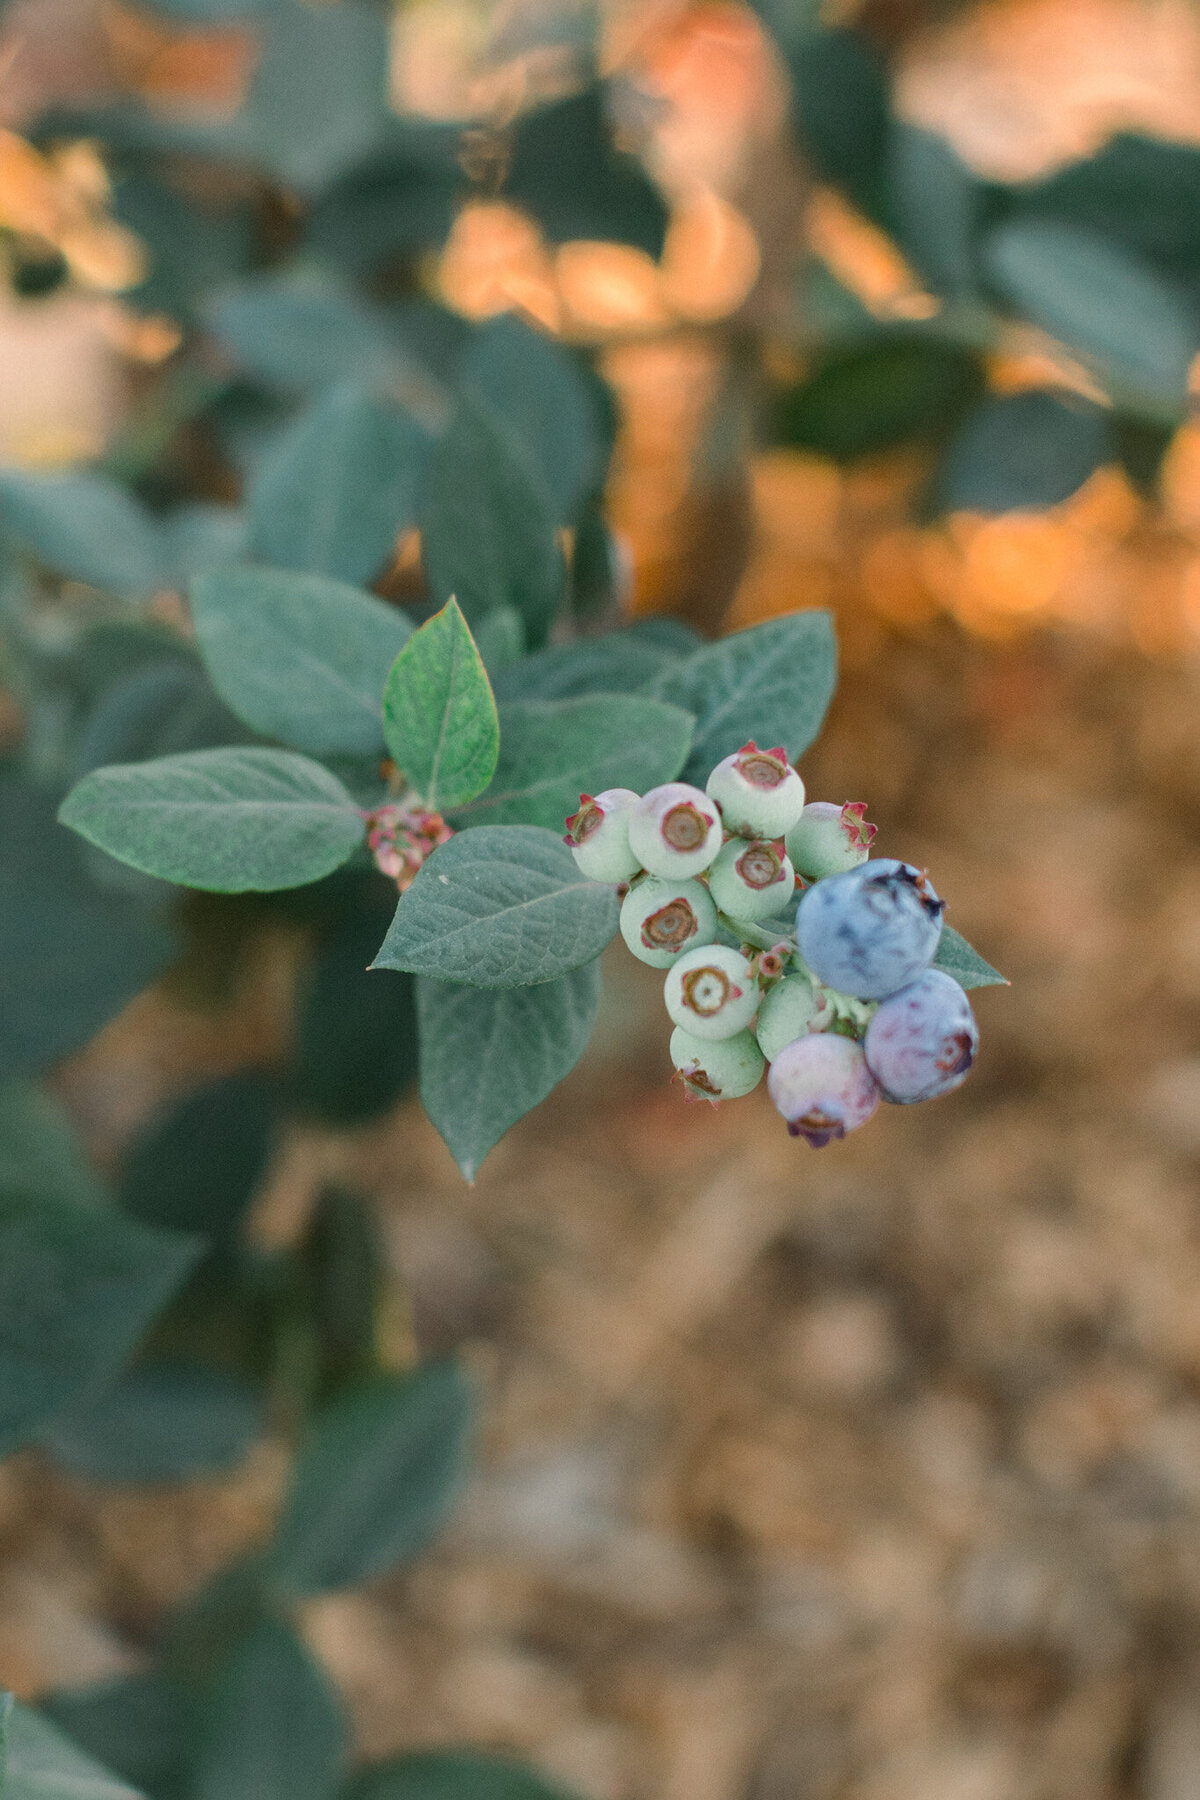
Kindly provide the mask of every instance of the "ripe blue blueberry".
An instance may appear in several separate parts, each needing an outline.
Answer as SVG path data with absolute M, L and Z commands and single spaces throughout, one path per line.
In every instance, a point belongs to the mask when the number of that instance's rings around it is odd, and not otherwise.
M 863 1046 L 867 1062 L 886 1099 L 902 1105 L 923 1101 L 953 1091 L 967 1078 L 978 1046 L 978 1029 L 965 992 L 946 972 L 928 968 L 900 990 L 882 1001 L 867 1028 Z
M 804 784 L 798 774 L 790 767 L 785 748 L 761 750 L 752 740 L 716 765 L 706 784 L 707 793 L 720 807 L 726 830 L 738 836 L 769 839 L 781 836 L 799 819 L 805 800 Z
M 668 969 L 682 952 L 713 942 L 717 933 L 716 909 L 705 886 L 699 881 L 669 881 L 648 875 L 634 885 L 621 903 L 620 928 L 628 948 L 638 959 L 654 968 Z
M 664 993 L 667 1010 L 674 1023 L 696 1037 L 709 1040 L 729 1038 L 751 1025 L 761 995 L 751 963 L 738 951 L 716 944 L 687 951 L 675 961 L 667 976 Z
M 754 921 L 781 916 L 795 894 L 793 866 L 783 852 L 781 841 L 749 840 L 734 837 L 724 844 L 708 872 L 709 889 L 716 907 L 734 920 Z
M 812 1147 L 821 1147 L 864 1124 L 878 1106 L 880 1093 L 858 1042 L 838 1034 L 825 1032 L 805 1036 L 786 1046 L 772 1062 L 768 1074 L 768 1090 L 773 1103 L 787 1123 L 790 1135 L 803 1137 Z
M 765 1066 L 764 1057 L 752 1033 L 745 1029 L 727 1038 L 716 1040 L 700 1038 L 682 1027 L 676 1027 L 670 1039 L 670 1057 L 687 1092 L 714 1102 L 742 1097 L 750 1093 L 761 1080 Z
M 797 910 L 796 935 L 801 956 L 821 983 L 861 999 L 882 999 L 906 984 L 931 962 L 941 936 L 943 906 L 922 872 L 895 859 L 876 859 L 848 872 L 822 879 L 803 893 Z
M 637 872 L 641 866 L 629 843 L 629 818 L 640 797 L 632 790 L 614 787 L 594 797 L 581 793 L 579 810 L 566 819 L 567 831 L 564 840 L 568 845 L 581 872 L 590 879 L 606 882 L 622 882 Z
M 674 782 L 651 789 L 629 813 L 629 845 L 640 866 L 655 875 L 674 880 L 688 879 L 701 873 L 711 865 L 722 845 L 722 829 L 718 808 L 701 790 L 684 783 Z
M 767 1061 L 773 1061 L 787 1045 L 810 1032 L 824 1029 L 832 1021 L 833 1009 L 824 996 L 805 975 L 795 972 L 786 975 L 767 990 L 761 1003 L 755 1024 L 755 1035 Z
M 877 828 L 865 819 L 866 803 L 847 803 L 842 806 L 827 802 L 812 802 L 805 806 L 799 818 L 786 835 L 786 850 L 797 872 L 805 879 L 812 881 L 851 870 L 866 861 Z

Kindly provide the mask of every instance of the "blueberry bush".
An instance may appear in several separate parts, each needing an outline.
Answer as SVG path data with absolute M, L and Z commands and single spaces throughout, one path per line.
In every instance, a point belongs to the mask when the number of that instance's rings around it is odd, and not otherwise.
M 266 1428 L 290 1441 L 293 1471 L 273 1539 L 164 1621 L 138 1675 L 8 1711 L 4 1795 L 195 1800 L 549 1800 L 533 1773 L 459 1747 L 351 1770 L 342 1704 L 298 1632 L 301 1605 L 418 1556 L 449 1512 L 470 1451 L 472 1394 L 459 1365 L 395 1354 L 379 1226 L 362 1195 L 328 1186 L 295 1242 L 264 1249 L 244 1229 L 281 1126 L 296 1119 L 341 1128 L 382 1115 L 414 1087 L 465 1176 L 579 1061 L 600 1005 L 597 959 L 616 935 L 661 977 L 682 1094 L 711 1102 L 766 1088 L 790 1132 L 819 1147 L 867 1121 L 882 1099 L 908 1105 L 953 1090 L 969 1071 L 977 1036 L 966 990 L 1001 979 L 954 931 L 926 872 L 875 849 L 865 801 L 806 796 L 800 768 L 835 688 L 835 635 L 824 611 L 797 611 L 711 642 L 681 617 L 633 617 L 603 496 L 618 422 L 595 355 L 511 311 L 472 321 L 443 302 L 429 272 L 466 204 L 499 199 L 527 216 L 549 246 L 594 239 L 662 257 L 671 202 L 636 152 L 636 82 L 599 72 L 596 15 L 574 6 L 510 24 L 496 63 L 550 44 L 570 71 L 559 93 L 465 127 L 405 117 L 389 103 L 389 17 L 382 5 L 162 0 L 163 18 L 199 30 L 247 26 L 257 45 L 241 105 L 220 119 L 174 115 L 135 96 L 44 114 L 29 136 L 44 157 L 83 140 L 99 148 L 114 221 L 144 248 L 125 307 L 179 333 L 99 458 L 69 472 L 0 471 L 0 655 L 19 719 L 0 776 L 0 1453 L 31 1446 L 95 1481 L 164 1481 L 231 1466 Z M 810 173 L 901 252 L 912 278 L 902 306 L 872 305 L 826 261 L 802 257 L 777 315 L 739 320 L 718 436 L 728 457 L 761 442 L 850 459 L 907 444 L 927 458 L 926 509 L 995 512 L 1061 501 L 1108 461 L 1147 484 L 1186 406 L 1198 326 L 1200 151 L 1127 135 L 1041 181 L 1005 184 L 971 173 L 945 141 L 897 116 L 889 20 L 833 27 L 805 0 L 758 5 L 791 78 L 796 136 Z M 294 1030 L 281 1067 L 224 1076 L 154 1116 L 105 1180 L 93 1169 L 42 1079 L 166 973 L 216 992 L 257 930 L 273 923 L 305 940 Z M 76 276 L 69 247 L 5 228 L 6 263 L 28 306 Z M 988 387 L 992 358 L 1034 335 L 1052 376 L 1020 394 Z

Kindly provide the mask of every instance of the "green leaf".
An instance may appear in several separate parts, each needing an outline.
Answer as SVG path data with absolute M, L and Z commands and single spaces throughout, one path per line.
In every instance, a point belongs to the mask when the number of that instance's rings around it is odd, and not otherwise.
M 239 365 L 269 385 L 290 389 L 308 389 L 347 379 L 373 383 L 397 379 L 404 371 L 407 361 L 383 314 L 328 277 L 289 274 L 252 279 L 219 295 L 208 310 L 210 329 Z
M 384 905 L 365 904 L 347 912 L 319 939 L 315 958 L 301 990 L 288 1092 L 292 1104 L 303 1114 L 333 1123 L 354 1124 L 377 1116 L 392 1106 L 417 1077 L 417 1030 L 414 982 L 408 976 L 382 980 L 368 969 L 394 909 L 394 889 L 390 898 L 380 878 L 372 877 L 372 885 L 380 891 Z
M 525 647 L 525 634 L 523 622 L 514 609 L 507 605 L 492 610 L 476 623 L 474 635 L 481 659 L 493 687 L 497 673 L 521 660 Z
M 112 1378 L 196 1259 L 199 1243 L 176 1234 L 156 1231 L 114 1214 L 11 1194 L 0 1197 L 0 1453 L 15 1449 L 91 1387 L 99 1387 Z
M 29 1081 L 13 1080 L 0 1085 L 0 1192 L 21 1192 L 45 1200 L 95 1206 L 104 1204 L 105 1188 L 87 1163 L 81 1143 L 63 1111 L 44 1088 Z
M 649 684 L 647 691 L 690 710 L 696 717 L 695 740 L 684 777 L 702 785 L 716 762 L 752 738 L 764 747 L 783 745 L 794 761 L 818 734 L 836 682 L 836 649 L 831 618 L 824 610 L 793 613 L 732 635 L 685 657 Z
M 774 427 L 776 437 L 787 446 L 811 450 L 845 461 L 884 450 L 914 438 L 939 439 L 983 392 L 983 375 L 978 359 L 965 350 L 928 339 L 899 335 L 832 354 L 807 381 L 781 395 L 776 405 Z
M 7 1723 L 7 1765 L 3 1777 L 3 1800 L 141 1800 L 136 1791 L 75 1747 L 58 1729 L 24 1706 L 12 1704 Z
M 1200 149 L 1193 145 L 1121 132 L 1110 139 L 1095 155 L 1060 167 L 1043 180 L 1006 190 L 1024 216 L 1050 217 L 1086 226 L 1168 270 L 1192 275 L 1200 266 Z
M 157 1795 L 177 1786 L 182 1769 L 190 1719 L 185 1697 L 175 1684 L 156 1674 L 142 1673 L 114 1678 L 84 1688 L 57 1690 L 39 1701 L 39 1712 L 91 1757 L 137 1788 Z
M 799 26 L 785 43 L 793 85 L 793 114 L 804 144 L 822 177 L 842 185 L 861 208 L 877 216 L 880 211 L 890 118 L 889 74 L 882 56 L 866 36 L 850 28 L 808 29 L 808 10 L 792 5 L 786 11 Z
M 891 126 L 887 168 L 888 198 L 901 244 L 936 290 L 953 295 L 969 295 L 975 284 L 974 240 L 983 190 L 943 136 L 897 120 Z
M 161 582 L 163 553 L 158 527 L 149 514 L 121 487 L 104 476 L 87 473 L 39 474 L 11 469 L 0 475 L 0 529 L 56 573 L 114 593 L 146 595 Z
M 210 572 L 193 581 L 190 592 L 193 619 L 207 667 L 222 698 L 252 729 L 313 755 L 377 755 L 383 748 L 383 690 L 390 668 L 412 633 L 405 614 L 358 589 L 320 575 L 290 573 L 268 568 L 230 568 Z
M 596 693 L 620 694 L 637 691 L 675 664 L 680 656 L 696 646 L 688 643 L 677 649 L 648 640 L 639 632 L 627 629 L 547 648 L 504 669 L 492 679 L 497 701 L 555 700 Z
M 257 58 L 246 104 L 232 123 L 245 147 L 288 186 L 315 192 L 354 165 L 385 131 L 390 119 L 387 90 L 389 61 L 387 17 L 376 6 L 341 0 L 336 14 L 299 3 L 270 8 L 263 49 Z
M 415 633 L 393 663 L 383 695 L 384 733 L 392 757 L 431 810 L 442 812 L 467 804 L 487 786 L 495 769 L 499 748 L 499 729 L 494 698 L 479 653 L 457 602 L 453 598 Z
M 288 1624 L 268 1619 L 256 1627 L 221 1674 L 202 1718 L 190 1792 L 194 1800 L 334 1800 L 346 1754 L 347 1729 L 341 1704 L 327 1677 Z
M 320 765 L 294 753 L 258 748 L 200 750 L 141 764 L 117 765 L 92 772 L 70 792 L 60 811 L 61 820 L 93 844 L 134 867 L 182 885 L 219 892 L 272 891 L 313 882 L 343 864 L 363 840 L 362 815 L 341 783 Z
M 565 589 L 565 567 L 555 533 L 553 517 L 538 479 L 496 420 L 481 408 L 464 402 L 431 457 L 422 521 L 423 559 L 431 593 L 438 603 L 455 596 L 469 622 L 479 619 L 495 607 L 510 606 L 522 617 L 532 646 L 543 643 L 562 602 Z
M 495 776 L 484 793 L 457 816 L 466 824 L 531 824 L 560 830 L 584 790 L 593 794 L 615 786 L 644 790 L 675 778 L 686 763 L 692 736 L 693 716 L 675 706 L 640 695 L 605 694 L 557 701 L 516 701 L 500 707 L 500 751 Z
M 1050 220 L 1018 218 L 996 229 L 985 242 L 988 273 L 1006 299 L 1089 362 L 1117 400 L 1160 417 L 1181 418 L 1185 408 L 1189 367 L 1200 340 L 1200 330 L 1178 290 L 1134 254 L 1086 228 Z
M 932 966 L 945 970 L 965 989 L 994 985 L 1010 985 L 1007 979 L 983 959 L 963 937 L 949 925 L 944 925 Z
M 257 1553 L 225 1566 L 165 1619 L 160 1646 L 159 1665 L 163 1676 L 194 1691 L 210 1688 L 238 1648 L 271 1614 L 271 1596 L 267 1588 L 265 1558 Z
M 364 1771 L 350 1786 L 345 1800 L 571 1800 L 566 1790 L 551 1784 L 531 1770 L 506 1759 L 473 1751 L 452 1749 L 421 1752 L 407 1755 Z
M 401 900 L 373 967 L 397 969 L 480 987 L 512 988 L 550 981 L 594 959 L 617 930 L 619 908 L 613 888 L 584 879 L 558 835 L 536 827 L 483 827 L 459 834 L 432 853 Z
M 254 470 L 248 496 L 250 555 L 277 567 L 315 572 L 355 583 L 367 583 L 386 565 L 398 535 L 415 524 L 418 491 L 428 452 L 428 438 L 412 416 L 379 400 L 358 384 L 341 384 L 322 394 L 278 440 Z
M 593 961 L 557 980 L 527 988 L 483 989 L 428 979 L 418 980 L 421 1096 L 425 1109 L 467 1180 L 473 1181 L 484 1158 L 510 1127 L 535 1106 L 571 1071 L 587 1046 L 600 1000 L 599 966 Z
M 299 1595 L 343 1589 L 419 1554 L 444 1522 L 463 1476 L 471 1421 L 471 1396 L 461 1369 L 454 1363 L 434 1363 L 404 1377 L 380 1377 L 338 1398 L 320 1414 L 300 1453 L 271 1554 L 271 1573 L 284 1589 Z
M 262 1430 L 262 1417 L 255 1396 L 240 1382 L 219 1370 L 181 1363 L 145 1363 L 130 1370 L 109 1387 L 57 1417 L 39 1435 L 39 1441 L 67 1470 L 92 1480 L 117 1483 L 176 1482 L 232 1468 L 242 1460 Z
M 228 1245 L 237 1238 L 250 1201 L 266 1174 L 276 1134 L 277 1114 L 273 1085 L 258 1071 L 244 1071 L 220 1078 L 188 1093 L 150 1120 L 127 1153 L 118 1190 L 119 1205 L 126 1214 L 147 1224 L 178 1230 Z
M 173 947 L 170 935 L 128 903 L 98 891 L 85 869 L 83 846 L 58 824 L 44 795 L 21 779 L 0 782 L 0 1077 L 40 1070 L 80 1047 L 158 973 Z
M 613 123 L 608 115 L 605 85 L 596 82 L 580 92 L 527 113 L 515 124 L 504 195 L 532 214 L 553 242 L 584 238 L 631 243 L 656 258 L 662 254 L 668 215 L 664 198 L 634 154 L 617 148 Z
M 1075 493 L 1101 465 L 1115 459 L 1117 450 L 1107 411 L 1080 399 L 1033 391 L 991 398 L 971 416 L 950 445 L 935 481 L 934 500 L 940 511 L 966 510 L 990 513 L 1051 507 Z

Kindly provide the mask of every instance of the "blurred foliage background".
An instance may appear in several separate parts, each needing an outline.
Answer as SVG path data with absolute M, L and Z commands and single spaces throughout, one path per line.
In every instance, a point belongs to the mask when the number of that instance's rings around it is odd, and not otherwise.
M 323 1395 L 365 1354 L 336 1299 L 384 1287 L 373 1350 L 390 1360 L 462 1348 L 483 1396 L 483 1464 L 447 1537 L 415 1568 L 306 1605 L 303 1629 L 349 1706 L 362 1755 L 452 1741 L 513 1752 L 596 1800 L 1181 1800 L 1200 1792 L 1200 1212 L 1200 680 L 1200 439 L 1191 400 L 1200 329 L 1200 13 L 1189 0 L 762 0 L 588 5 L 185 0 L 10 0 L 0 15 L 0 526 L 4 540 L 4 931 L 31 920 L 7 960 L 40 972 L 0 995 L 7 1069 L 42 1075 L 135 1217 L 206 1223 L 222 1275 L 171 1323 L 170 1350 L 220 1341 L 282 1394 Z M 379 905 L 367 890 L 278 905 L 194 903 L 173 948 L 143 892 L 63 857 L 47 818 L 58 786 L 88 764 L 227 734 L 185 648 L 180 582 L 198 558 L 259 552 L 361 581 L 421 612 L 414 495 L 389 488 L 365 526 L 312 536 L 310 496 L 367 481 L 339 452 L 381 396 L 433 436 L 459 393 L 481 393 L 529 443 L 572 540 L 578 618 L 668 613 L 707 633 L 815 604 L 835 609 L 845 677 L 829 730 L 803 770 L 814 797 L 867 799 L 886 848 L 937 868 L 955 922 L 1015 983 L 979 1000 L 985 1052 L 968 1090 L 815 1158 L 777 1140 L 759 1103 L 702 1114 L 669 1089 L 653 979 L 614 962 L 601 1032 L 580 1071 L 500 1148 L 470 1191 L 411 1102 L 411 1022 L 393 999 L 346 1025 Z M 285 1483 L 284 1418 L 264 1437 L 232 1407 L 213 1473 L 133 1485 L 83 1430 L 0 1466 L 0 1681 L 27 1698 L 138 1670 L 165 1613 L 267 1532 Z M 249 1285 L 230 1279 L 230 1237 L 253 1246 Z

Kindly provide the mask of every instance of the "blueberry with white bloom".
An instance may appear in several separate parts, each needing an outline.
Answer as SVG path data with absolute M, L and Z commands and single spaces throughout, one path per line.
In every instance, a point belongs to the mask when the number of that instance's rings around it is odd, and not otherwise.
M 629 949 L 638 959 L 654 968 L 669 968 L 681 953 L 711 943 L 717 935 L 716 909 L 707 889 L 698 881 L 669 881 L 648 875 L 634 885 L 621 903 L 620 930 Z
M 767 1085 L 773 1103 L 786 1122 L 790 1135 L 802 1137 L 813 1147 L 822 1147 L 862 1125 L 876 1111 L 881 1095 L 858 1042 L 835 1033 L 825 1032 L 805 1036 L 785 1047 L 770 1065 Z
M 978 1047 L 978 1030 L 969 1001 L 962 987 L 942 970 L 926 969 L 908 984 L 882 1001 L 868 1025 L 864 1041 L 865 1058 L 886 1099 L 898 1104 L 910 1104 L 938 1097 L 960 1087 L 970 1070 Z
M 581 872 L 590 879 L 606 882 L 622 882 L 638 872 L 641 866 L 629 843 L 629 818 L 640 797 L 632 790 L 614 787 L 593 797 L 581 793 L 579 810 L 567 818 L 565 839 Z
M 720 816 L 716 805 L 700 789 L 676 781 L 651 789 L 629 813 L 629 845 L 640 866 L 655 875 L 680 881 L 700 874 L 711 865 L 721 847 L 723 836 Z
M 765 1066 L 763 1054 L 752 1033 L 747 1028 L 721 1040 L 701 1038 L 682 1027 L 676 1027 L 670 1039 L 670 1055 L 678 1076 L 689 1093 L 716 1102 L 722 1099 L 740 1098 L 750 1093 L 761 1080 Z
M 866 802 L 849 802 L 843 805 L 819 801 L 807 804 L 796 822 L 786 834 L 786 850 L 798 874 L 810 882 L 851 870 L 867 860 L 878 827 L 865 819 Z
M 881 999 L 905 985 L 931 963 L 941 935 L 944 906 L 920 869 L 893 859 L 875 859 L 849 872 L 827 877 L 805 891 L 797 908 L 796 937 L 802 958 L 821 983 L 861 999 Z
M 779 840 L 731 838 L 722 848 L 708 872 L 709 890 L 718 909 L 734 920 L 756 921 L 780 916 L 793 898 L 795 890 L 794 872 Z
M 738 951 L 716 944 L 686 952 L 676 960 L 668 973 L 664 993 L 667 1010 L 674 1023 L 700 1039 L 711 1040 L 728 1038 L 750 1026 L 761 995 L 751 963 Z
M 713 770 L 706 785 L 707 793 L 720 807 L 726 830 L 740 836 L 769 839 L 781 836 L 799 819 L 805 800 L 804 784 L 795 770 L 790 767 L 785 749 L 778 747 L 761 751 L 752 739 L 739 751 L 723 759 Z

